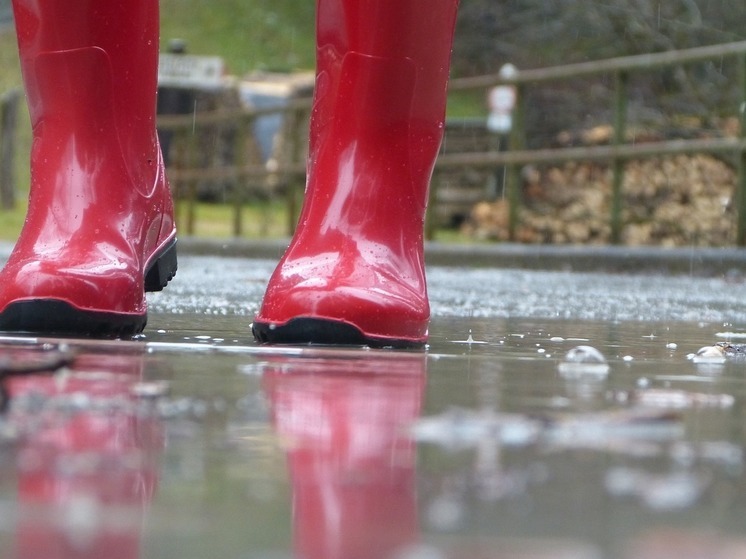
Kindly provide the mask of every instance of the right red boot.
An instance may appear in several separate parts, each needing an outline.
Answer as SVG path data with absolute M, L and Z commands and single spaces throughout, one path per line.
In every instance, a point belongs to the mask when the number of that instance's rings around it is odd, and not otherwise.
M 33 131 L 29 208 L 24 228 L 0 277 L 0 330 L 88 335 L 131 335 L 143 330 L 147 320 L 145 292 L 162 289 L 176 272 L 175 232 L 173 206 L 155 130 L 155 105 L 158 53 L 158 0 L 127 2 L 13 0 L 13 4 L 23 76 Z
M 273 274 L 252 327 L 257 340 L 264 343 L 307 343 L 407 347 L 420 347 L 427 341 L 430 310 L 426 285 L 423 246 L 423 230 L 429 183 L 444 130 L 447 79 L 458 0 L 317 0 L 317 73 L 311 127 L 306 195 L 298 226 L 290 245 Z

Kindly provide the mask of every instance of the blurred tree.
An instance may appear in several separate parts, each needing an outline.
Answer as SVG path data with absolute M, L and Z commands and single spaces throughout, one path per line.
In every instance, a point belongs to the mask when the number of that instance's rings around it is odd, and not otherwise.
M 457 76 L 497 73 L 502 64 L 510 62 L 521 68 L 534 68 L 621 56 L 687 48 L 746 39 L 746 1 L 736 0 L 461 0 L 453 61 L 453 74 Z M 733 60 L 698 63 L 654 73 L 635 72 L 630 81 L 630 117 L 639 124 L 653 123 L 657 128 L 671 121 L 672 115 L 691 114 L 715 117 L 721 114 L 735 114 L 739 100 L 736 96 L 738 71 Z M 558 131 L 611 122 L 610 104 L 612 76 L 531 87 L 529 94 L 528 132 L 530 145 L 544 145 L 554 142 Z
M 497 72 L 501 65 L 509 61 L 521 67 L 539 67 L 579 61 L 684 48 L 746 39 L 746 3 L 741 0 L 517 0 L 461 0 L 454 59 L 454 69 L 458 76 Z

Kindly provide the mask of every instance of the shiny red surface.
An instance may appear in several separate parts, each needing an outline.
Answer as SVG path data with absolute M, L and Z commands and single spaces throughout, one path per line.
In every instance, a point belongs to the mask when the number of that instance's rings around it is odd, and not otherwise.
M 85 1 L 80 2 L 13 0 L 21 62 L 33 132 L 29 210 L 23 230 L 8 263 L 0 275 L 0 311 L 13 301 L 44 298 L 66 301 L 78 309 L 141 315 L 147 310 L 144 295 L 144 272 L 152 256 L 175 236 L 171 197 L 155 132 L 155 103 L 158 51 L 158 0 L 125 3 Z
M 370 0 L 319 0 L 317 20 L 317 75 L 311 129 L 306 196 L 295 236 L 270 281 L 256 323 L 281 325 L 298 316 L 351 323 L 369 337 L 424 341 L 427 337 L 429 311 L 423 254 L 423 227 L 430 178 L 443 133 L 447 80 L 457 0 L 374 1 Z

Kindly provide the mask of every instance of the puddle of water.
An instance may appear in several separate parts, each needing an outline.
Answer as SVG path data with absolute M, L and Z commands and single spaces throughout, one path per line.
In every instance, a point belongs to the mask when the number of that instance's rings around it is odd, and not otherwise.
M 123 557 L 396 558 L 676 557 L 682 548 L 666 534 L 683 534 L 702 558 L 744 549 L 744 433 L 745 361 L 697 364 L 689 355 L 741 331 L 736 324 L 698 322 L 630 322 L 489 318 L 435 318 L 427 352 L 396 352 L 318 348 L 262 348 L 251 341 L 244 317 L 155 313 L 146 334 L 133 342 L 65 341 L 79 356 L 71 366 L 4 381 L 11 401 L 0 427 L 0 545 L 1 556 L 41 557 L 109 556 L 115 546 Z M 598 349 L 608 365 L 603 374 L 569 374 L 560 367 L 567 353 L 579 345 Z M 56 340 L 0 339 L 0 357 L 14 352 L 59 350 Z

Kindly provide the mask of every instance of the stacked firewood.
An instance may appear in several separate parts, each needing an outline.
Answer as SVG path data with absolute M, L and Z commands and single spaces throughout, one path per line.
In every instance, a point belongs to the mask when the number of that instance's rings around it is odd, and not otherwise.
M 735 199 L 737 175 L 731 164 L 710 155 L 697 154 L 672 156 L 630 161 L 626 164 L 622 192 L 622 242 L 627 245 L 691 246 L 727 246 L 735 243 Z M 526 243 L 577 244 L 604 244 L 610 242 L 611 226 L 612 171 L 609 165 L 585 162 L 573 162 L 557 166 L 524 169 L 521 205 L 515 240 Z M 508 239 L 508 205 L 505 199 L 490 202 L 480 202 L 473 209 L 462 229 L 476 239 L 503 241 Z

